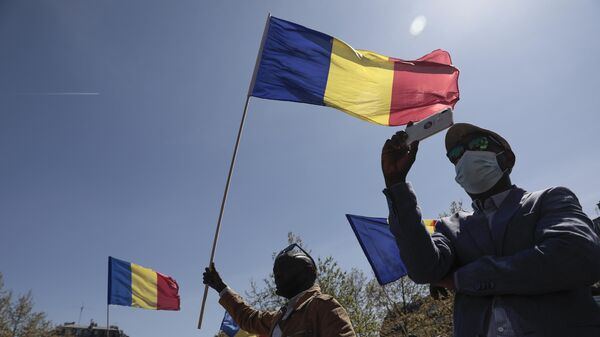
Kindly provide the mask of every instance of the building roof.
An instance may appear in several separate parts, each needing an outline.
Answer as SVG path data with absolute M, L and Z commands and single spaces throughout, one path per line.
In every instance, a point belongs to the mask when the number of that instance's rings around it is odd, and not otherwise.
M 70 335 L 67 331 L 82 331 L 76 334 L 78 336 L 105 336 L 99 332 L 101 331 L 105 331 L 109 330 L 111 336 L 127 337 L 127 335 L 115 325 L 110 325 L 107 330 L 107 326 L 99 326 L 93 322 L 88 325 L 83 325 L 75 324 L 75 322 L 67 322 L 63 324 L 58 326 L 54 330 L 56 335 L 60 336 L 65 334 Z

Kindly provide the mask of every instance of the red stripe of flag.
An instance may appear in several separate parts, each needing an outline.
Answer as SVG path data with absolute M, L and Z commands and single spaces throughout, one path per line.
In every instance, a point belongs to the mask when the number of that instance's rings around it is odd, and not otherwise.
M 178 292 L 179 288 L 177 282 L 172 278 L 166 275 L 157 272 L 157 310 L 180 310 L 180 300 Z
M 459 70 L 451 65 L 450 55 L 442 50 L 436 50 L 414 61 L 406 61 L 399 59 L 391 58 L 389 59 L 395 61 L 390 112 L 389 125 L 393 126 L 406 124 L 411 121 L 417 122 L 435 113 L 454 106 L 459 99 L 458 82 Z

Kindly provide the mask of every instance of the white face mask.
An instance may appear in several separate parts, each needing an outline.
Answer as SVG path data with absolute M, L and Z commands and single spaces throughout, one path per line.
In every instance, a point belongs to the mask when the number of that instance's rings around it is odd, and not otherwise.
M 487 191 L 491 188 L 501 179 L 504 174 L 500 167 L 496 158 L 502 152 L 497 154 L 489 151 L 465 151 L 455 167 L 456 175 L 455 179 L 458 184 L 462 186 L 465 191 L 471 194 L 480 194 Z

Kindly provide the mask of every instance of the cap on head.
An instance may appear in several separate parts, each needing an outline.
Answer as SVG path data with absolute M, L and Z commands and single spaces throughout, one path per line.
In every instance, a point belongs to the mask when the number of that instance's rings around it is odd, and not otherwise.
M 316 266 L 312 257 L 297 244 L 292 244 L 280 252 L 276 257 L 274 263 L 273 270 L 276 288 L 276 294 L 285 297 L 289 299 L 314 285 L 317 277 L 317 273 Z
M 478 134 L 491 136 L 502 145 L 507 153 L 508 163 L 511 168 L 515 165 L 515 156 L 508 142 L 503 137 L 492 131 L 467 123 L 456 123 L 449 128 L 445 137 L 445 145 L 447 153 L 456 145 L 467 140 L 471 136 Z
M 296 261 L 296 263 L 303 264 L 312 269 L 316 271 L 316 265 L 314 261 L 310 255 L 303 249 L 297 244 L 292 244 L 284 249 L 277 255 L 275 259 L 275 263 L 282 260 Z

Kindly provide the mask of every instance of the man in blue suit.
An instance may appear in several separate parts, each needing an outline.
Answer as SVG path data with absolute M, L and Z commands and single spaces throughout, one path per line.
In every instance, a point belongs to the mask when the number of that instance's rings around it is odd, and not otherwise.
M 528 192 L 511 184 L 510 174 L 515 162 L 515 156 L 508 142 L 495 132 L 465 123 L 452 125 L 446 135 L 445 142 L 448 160 L 455 166 L 456 180 L 473 200 L 473 212 L 459 212 L 438 222 L 434 235 L 429 235 L 423 224 L 414 189 L 405 179 L 416 158 L 418 143 L 406 144 L 406 133 L 400 131 L 385 143 L 382 153 L 382 167 L 387 188 L 383 191 L 388 200 L 390 225 L 409 275 L 416 283 L 427 283 L 455 290 L 454 323 L 454 337 L 511 337 L 515 336 L 560 337 L 600 337 L 600 310 L 591 296 L 590 285 L 600 279 L 600 240 L 593 230 L 593 223 L 583 212 L 576 196 L 567 188 L 555 187 L 535 192 Z

